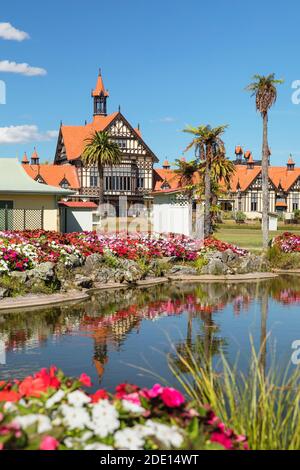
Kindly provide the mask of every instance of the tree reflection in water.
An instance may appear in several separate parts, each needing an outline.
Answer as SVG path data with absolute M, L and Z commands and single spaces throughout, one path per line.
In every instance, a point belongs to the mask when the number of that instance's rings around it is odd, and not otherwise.
M 109 359 L 109 346 L 119 351 L 131 331 L 139 330 L 143 321 L 182 315 L 187 315 L 185 338 L 175 345 L 181 355 L 186 348 L 202 350 L 207 362 L 226 348 L 228 339 L 222 337 L 217 320 L 225 306 L 231 303 L 235 316 L 248 310 L 253 302 L 259 300 L 261 308 L 260 336 L 261 356 L 261 365 L 265 370 L 266 364 L 268 327 L 267 323 L 269 298 L 284 305 L 300 303 L 300 278 L 288 276 L 267 281 L 230 284 L 223 283 L 179 284 L 161 285 L 146 289 L 126 289 L 115 291 L 104 291 L 91 297 L 88 302 L 78 304 L 24 312 L 8 313 L 0 316 L 0 340 L 7 351 L 23 351 L 41 346 L 47 343 L 48 338 L 58 338 L 63 335 L 79 334 L 93 338 L 94 344 L 93 362 L 100 381 L 104 373 L 105 367 Z

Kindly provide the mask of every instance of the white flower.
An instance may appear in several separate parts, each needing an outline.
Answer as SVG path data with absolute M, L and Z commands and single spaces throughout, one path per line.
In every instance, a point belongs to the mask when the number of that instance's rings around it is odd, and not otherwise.
M 95 442 L 96 443 L 89 444 L 84 447 L 84 450 L 113 450 L 113 447 L 103 444 Z
M 37 424 L 37 432 L 41 434 L 46 432 L 52 429 L 50 418 L 46 416 L 41 414 L 29 414 L 27 415 L 21 416 L 17 416 L 14 420 L 14 422 L 18 424 L 21 428 L 25 429 L 35 424 Z
M 90 424 L 90 429 L 92 429 L 97 436 L 104 438 L 109 434 L 113 432 L 120 427 L 120 422 L 118 418 L 118 413 L 114 406 L 110 404 L 108 400 L 102 400 L 96 404 L 92 408 L 92 421 Z
M 17 410 L 17 408 L 15 404 L 11 402 L 6 402 L 3 407 L 3 410 L 6 412 L 13 412 Z
M 124 428 L 124 429 L 117 431 L 114 436 L 115 442 L 115 447 L 120 449 L 133 450 L 139 450 L 143 449 L 144 441 L 144 440 L 137 429 L 133 428 Z
M 86 393 L 79 391 L 81 390 L 77 390 L 70 393 L 69 394 L 67 398 L 69 404 L 74 406 L 75 407 L 81 407 L 90 402 L 91 400 L 92 399 L 85 394 Z
M 46 409 L 48 409 L 52 407 L 54 405 L 62 400 L 65 395 L 65 393 L 63 390 L 59 390 L 53 394 L 47 401 L 45 407 L 46 405 Z
M 145 410 L 143 407 L 128 400 L 122 400 L 122 406 L 125 411 L 128 411 L 137 414 L 141 414 L 146 411 Z
M 182 445 L 183 441 L 183 437 L 180 430 L 177 426 L 169 426 L 150 420 L 148 420 L 144 426 L 147 430 L 147 427 L 151 433 L 156 439 L 160 441 L 163 446 L 167 448 L 173 447 L 174 448 L 178 448 Z
M 71 406 L 64 404 L 60 406 L 60 410 L 62 413 L 64 417 L 64 422 L 67 427 L 71 430 L 76 429 L 83 429 L 90 426 L 90 418 L 88 413 L 85 409 Z

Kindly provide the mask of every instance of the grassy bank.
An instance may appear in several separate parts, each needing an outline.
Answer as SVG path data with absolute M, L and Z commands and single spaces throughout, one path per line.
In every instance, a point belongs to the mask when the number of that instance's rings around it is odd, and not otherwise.
M 237 245 L 243 248 L 258 250 L 262 249 L 262 236 L 261 229 L 260 225 L 256 224 L 242 225 L 235 225 L 227 223 L 219 225 L 217 230 L 214 235 L 218 239 L 222 241 Z M 283 226 L 279 226 L 279 230 L 270 232 L 270 239 L 283 233 L 283 232 L 290 231 L 296 234 L 300 235 L 300 226 L 285 226 L 281 225 Z

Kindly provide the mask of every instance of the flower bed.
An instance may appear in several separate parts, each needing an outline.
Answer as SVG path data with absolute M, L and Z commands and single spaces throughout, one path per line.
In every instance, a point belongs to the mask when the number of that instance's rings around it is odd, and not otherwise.
M 229 249 L 242 256 L 246 251 L 212 238 L 204 241 L 204 245 L 185 236 L 154 234 L 124 234 L 104 235 L 93 232 L 88 232 L 64 234 L 37 230 L 35 231 L 11 232 L 0 232 L 0 272 L 23 271 L 31 269 L 40 263 L 48 261 L 55 262 L 62 261 L 67 266 L 71 266 L 75 258 L 82 265 L 87 257 L 93 253 L 108 254 L 133 260 L 142 258 L 147 259 L 170 257 L 186 261 L 193 261 L 206 250 L 213 250 L 224 251 Z
M 53 366 L 49 370 L 43 369 L 34 375 L 27 377 L 21 381 L 16 380 L 11 383 L 0 382 L 0 449 L 63 450 L 73 449 L 77 450 L 146 449 L 247 449 L 246 437 L 237 435 L 220 421 L 208 406 L 197 410 L 192 403 L 187 403 L 183 395 L 175 389 L 157 384 L 150 389 L 141 389 L 135 385 L 123 384 L 117 385 L 115 394 L 110 395 L 102 388 L 91 395 L 81 388 L 91 386 L 90 378 L 85 374 L 74 380 L 65 376 Z
M 286 232 L 276 237 L 272 240 L 272 246 L 276 246 L 277 247 L 282 251 L 286 253 L 299 252 L 300 252 L 300 236 L 298 235 L 293 234 L 289 232 Z

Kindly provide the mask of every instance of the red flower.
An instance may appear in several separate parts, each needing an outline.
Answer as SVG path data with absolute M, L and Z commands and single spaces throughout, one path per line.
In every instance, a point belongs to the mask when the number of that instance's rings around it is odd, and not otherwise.
M 124 383 L 120 384 L 116 387 L 116 393 L 115 395 L 117 399 L 121 399 L 126 395 L 137 392 L 139 389 L 139 387 L 135 385 Z
M 15 402 L 19 400 L 20 396 L 16 391 L 11 390 L 9 391 L 0 391 L 0 402 Z
M 25 396 L 40 397 L 42 392 L 46 392 L 50 388 L 58 389 L 60 386 L 60 380 L 55 376 L 56 368 L 52 366 L 48 372 L 45 368 L 37 373 L 32 378 L 31 376 L 27 377 L 20 383 L 19 387 L 19 391 L 21 395 Z
M 99 389 L 99 390 L 94 393 L 95 394 L 90 395 L 90 397 L 92 401 L 92 403 L 96 403 L 101 400 L 104 399 L 108 399 L 109 397 L 107 393 L 104 389 Z
M 80 380 L 81 384 L 87 387 L 91 387 L 92 385 L 91 378 L 86 374 L 84 373 L 83 372 L 79 378 L 79 382 Z

